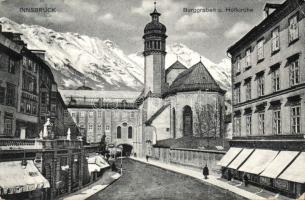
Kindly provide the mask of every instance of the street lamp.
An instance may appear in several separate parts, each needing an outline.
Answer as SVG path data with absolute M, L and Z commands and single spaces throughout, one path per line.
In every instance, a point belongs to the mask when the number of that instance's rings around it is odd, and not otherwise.
M 122 169 L 122 157 L 123 146 L 121 145 L 117 146 L 121 149 L 121 162 L 120 164 L 121 166 L 120 165 L 121 176 L 123 171 Z

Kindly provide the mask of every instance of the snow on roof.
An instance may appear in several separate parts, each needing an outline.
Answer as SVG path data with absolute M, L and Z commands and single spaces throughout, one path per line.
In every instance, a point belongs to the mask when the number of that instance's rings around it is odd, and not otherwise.
M 280 152 L 278 151 L 263 149 L 256 149 L 247 160 L 239 169 L 239 171 L 241 171 L 254 174 L 259 174 L 266 169 L 266 168 L 273 160 L 277 155 Z
M 84 98 L 84 97 L 88 99 L 97 99 L 101 98 L 106 99 L 117 99 L 135 101 L 138 96 L 139 96 L 140 92 L 130 91 L 106 91 L 88 90 L 59 90 L 60 93 L 65 101 L 65 102 L 70 100 L 70 97 L 77 98 Z
M 298 154 L 300 152 L 294 151 L 281 151 L 277 156 L 267 167 L 263 172 L 261 175 L 262 176 L 268 177 L 271 178 L 276 178 L 289 164 Z

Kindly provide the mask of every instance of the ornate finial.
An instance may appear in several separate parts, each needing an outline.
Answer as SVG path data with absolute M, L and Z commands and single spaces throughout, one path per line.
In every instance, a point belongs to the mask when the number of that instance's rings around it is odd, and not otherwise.
M 154 3 L 154 9 L 156 9 L 156 0 Z
M 200 63 L 202 60 L 202 58 L 200 54 Z

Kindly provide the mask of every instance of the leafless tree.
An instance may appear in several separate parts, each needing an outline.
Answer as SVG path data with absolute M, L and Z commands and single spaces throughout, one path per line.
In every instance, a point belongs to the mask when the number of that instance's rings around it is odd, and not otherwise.
M 201 137 L 203 137 L 207 139 L 208 145 L 209 147 L 209 140 L 212 138 L 216 138 L 217 134 L 217 125 L 218 121 L 217 110 L 215 105 L 208 104 L 202 105 L 198 103 L 195 106 L 196 117 L 197 119 L 195 123 L 196 134 Z

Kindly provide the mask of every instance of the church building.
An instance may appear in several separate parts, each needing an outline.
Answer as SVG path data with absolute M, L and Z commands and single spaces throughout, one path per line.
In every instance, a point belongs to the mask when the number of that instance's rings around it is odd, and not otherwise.
M 224 115 L 225 111 L 224 100 L 225 91 L 220 87 L 201 61 L 189 68 L 186 67 L 178 60 L 165 70 L 166 44 L 166 27 L 159 20 L 161 14 L 155 8 L 151 14 L 151 21 L 145 26 L 143 40 L 144 38 L 144 88 L 137 100 L 139 107 L 140 120 L 139 121 L 138 132 L 140 136 L 135 143 L 134 147 L 138 154 L 142 156 L 150 154 L 151 148 L 159 142 L 171 139 L 172 144 L 176 139 L 187 137 L 190 143 L 199 138 L 220 138 L 224 132 Z

